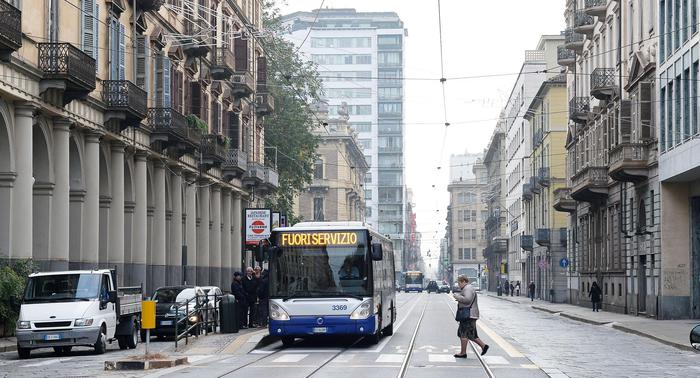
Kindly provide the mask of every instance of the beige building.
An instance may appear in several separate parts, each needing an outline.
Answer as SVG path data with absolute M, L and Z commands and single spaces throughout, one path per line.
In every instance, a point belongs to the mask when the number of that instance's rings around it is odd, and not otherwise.
M 365 197 L 373 192 L 363 190 L 364 176 L 369 167 L 358 144 L 355 131 L 349 126 L 347 111 L 340 110 L 338 118 L 328 118 L 328 106 L 322 103 L 317 106 L 317 117 L 325 124 L 319 126 L 314 132 L 320 139 L 317 151 L 318 157 L 314 164 L 313 181 L 297 198 L 295 205 L 297 214 L 305 220 L 324 221 L 365 221 Z
M 266 58 L 258 39 L 262 33 L 260 1 L 211 1 L 149 0 L 134 2 L 123 0 L 42 1 L 24 0 L 20 2 L 2 2 L 0 16 L 0 160 L 0 257 L 14 259 L 33 258 L 45 271 L 73 268 L 119 267 L 124 285 L 144 283 L 149 291 L 157 286 L 182 282 L 228 286 L 232 270 L 242 267 L 241 210 L 255 200 L 277 188 L 277 173 L 264 165 L 264 115 L 271 113 L 275 104 L 266 89 Z
M 450 249 L 452 272 L 452 276 L 465 275 L 472 281 L 476 280 L 485 264 L 484 253 L 486 246 L 485 224 L 488 217 L 488 206 L 485 200 L 489 186 L 486 168 L 479 157 L 473 167 L 474 177 L 469 179 L 453 181 L 447 186 L 450 194 L 450 203 L 447 216 L 448 224 L 448 245 Z

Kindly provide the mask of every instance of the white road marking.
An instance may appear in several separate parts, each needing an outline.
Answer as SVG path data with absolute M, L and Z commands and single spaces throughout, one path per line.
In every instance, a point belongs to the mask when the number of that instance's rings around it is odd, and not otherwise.
M 67 361 L 72 359 L 75 357 L 68 357 L 66 358 L 62 358 L 52 359 L 44 361 L 31 364 L 24 365 L 24 367 L 34 367 L 50 365 L 56 363 Z
M 533 364 L 522 364 L 520 365 L 522 368 L 529 369 L 539 369 L 539 367 L 537 365 Z
M 384 339 L 377 347 L 373 349 L 365 350 L 359 352 L 366 353 L 378 353 L 382 351 L 384 347 L 385 347 L 403 324 L 410 316 L 406 315 L 401 318 L 402 319 L 395 324 L 394 327 L 392 336 L 386 337 Z M 420 298 L 415 301 L 410 309 L 407 314 L 413 313 L 412 312 L 420 300 Z
M 506 365 L 510 363 L 503 357 L 501 356 L 485 356 L 483 357 L 482 357 L 485 362 L 490 365 Z
M 308 354 L 285 354 L 281 356 L 272 361 L 274 363 L 295 363 L 300 361 L 309 356 Z
M 354 354 L 341 354 L 333 360 L 333 362 L 338 363 L 345 363 L 349 362 L 358 355 Z
M 449 354 L 429 354 L 428 357 L 429 362 L 456 362 L 456 360 L 454 356 Z
M 341 352 L 342 349 L 287 349 L 289 350 L 285 350 L 281 351 L 281 353 L 285 354 L 289 354 L 310 353 L 336 353 Z
M 482 321 L 478 321 L 476 326 L 483 331 L 493 340 L 511 357 L 516 358 L 521 358 L 525 356 L 521 353 L 512 345 L 504 339 L 489 327 Z
M 190 355 L 192 356 L 187 356 L 188 360 L 188 363 L 192 364 L 197 362 L 214 356 L 215 355 Z
M 405 355 L 401 354 L 380 354 L 380 355 L 375 361 L 375 362 L 382 363 L 398 363 L 403 361 Z
M 248 353 L 253 354 L 270 354 L 274 353 L 274 351 L 262 350 L 252 350 L 252 351 Z

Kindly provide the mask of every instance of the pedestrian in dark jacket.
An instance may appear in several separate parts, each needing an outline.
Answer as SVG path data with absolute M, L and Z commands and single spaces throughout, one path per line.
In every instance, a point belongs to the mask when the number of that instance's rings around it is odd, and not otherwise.
M 269 275 L 267 270 L 262 271 L 257 292 L 258 298 L 258 324 L 262 327 L 267 326 L 268 319 L 269 293 Z
M 248 305 L 248 327 L 253 327 L 256 320 L 257 294 L 258 285 L 258 281 L 255 277 L 253 268 L 249 267 L 246 270 L 246 276 L 242 280 L 243 288 L 245 292 Z
M 593 311 L 598 313 L 601 307 L 602 296 L 602 292 L 599 286 L 598 286 L 597 282 L 594 281 L 589 292 L 589 296 L 591 300 L 592 304 Z
M 528 286 L 528 293 L 531 300 L 532 301 L 534 301 L 535 291 L 536 288 L 534 283 L 532 280 Z
M 514 293 L 515 289 L 515 287 L 512 281 L 511 280 L 510 287 L 510 296 L 512 297 Z
M 236 305 L 237 313 L 238 317 L 239 327 L 243 329 L 247 328 L 247 321 L 246 317 L 248 308 L 247 297 L 243 288 L 241 279 L 242 277 L 240 272 L 235 272 L 233 280 L 231 286 L 231 292 L 234 296 L 236 300 Z

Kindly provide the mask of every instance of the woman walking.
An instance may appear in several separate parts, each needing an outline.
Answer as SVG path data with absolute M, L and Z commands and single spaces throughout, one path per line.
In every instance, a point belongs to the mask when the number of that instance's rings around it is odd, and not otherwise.
M 476 326 L 476 322 L 479 317 L 479 310 L 476 290 L 470 285 L 468 285 L 469 281 L 466 276 L 460 275 L 457 280 L 461 292 L 453 293 L 453 297 L 458 303 L 457 315 L 468 313 L 465 319 L 459 321 L 458 333 L 461 343 L 461 348 L 460 353 L 453 356 L 456 358 L 467 358 L 467 345 L 469 340 L 473 341 L 478 344 L 481 349 L 481 355 L 485 355 L 489 348 L 478 336 Z
M 601 307 L 601 300 L 602 292 L 600 288 L 597 283 L 597 282 L 594 281 L 589 292 L 589 296 L 591 299 L 593 310 L 595 312 L 599 312 L 599 311 Z

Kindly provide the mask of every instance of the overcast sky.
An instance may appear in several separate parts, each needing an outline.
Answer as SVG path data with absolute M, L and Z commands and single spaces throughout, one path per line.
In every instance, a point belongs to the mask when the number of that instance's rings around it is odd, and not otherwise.
M 430 249 L 432 257 L 432 269 L 436 266 L 440 237 L 444 236 L 445 219 L 449 198 L 447 191 L 450 155 L 465 152 L 480 152 L 486 147 L 500 111 L 509 95 L 524 57 L 524 50 L 535 49 L 541 34 L 558 34 L 564 27 L 564 14 L 565 0 L 441 0 L 442 14 L 444 64 L 444 74 L 446 78 L 447 118 L 451 124 L 445 133 L 441 88 L 438 80 L 441 75 L 437 0 L 324 0 L 323 8 L 354 8 L 360 11 L 393 11 L 398 13 L 408 31 L 406 41 L 404 66 L 405 78 L 404 101 L 406 185 L 414 191 L 418 228 L 423 238 L 422 251 L 425 256 Z M 288 0 L 285 4 L 278 0 L 283 14 L 299 11 L 310 11 L 319 7 L 322 0 Z M 450 78 L 482 76 L 490 77 L 451 80 Z M 430 77 L 435 80 L 411 80 Z

